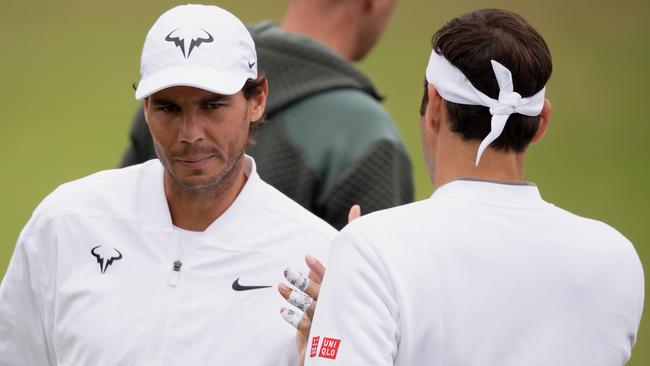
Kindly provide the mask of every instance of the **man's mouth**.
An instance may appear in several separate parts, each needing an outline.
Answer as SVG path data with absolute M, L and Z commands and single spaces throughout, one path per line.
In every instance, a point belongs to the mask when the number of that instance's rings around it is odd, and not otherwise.
M 199 155 L 193 155 L 178 157 L 174 159 L 183 165 L 183 166 L 194 169 L 202 168 L 204 166 L 213 158 L 215 157 L 215 154 L 203 154 Z

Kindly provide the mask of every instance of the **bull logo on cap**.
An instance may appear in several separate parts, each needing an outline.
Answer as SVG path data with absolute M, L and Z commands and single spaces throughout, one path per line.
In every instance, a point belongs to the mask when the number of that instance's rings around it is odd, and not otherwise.
M 194 49 L 199 47 L 202 43 L 210 43 L 214 40 L 213 36 L 202 28 L 189 29 L 177 28 L 172 31 L 166 36 L 165 40 L 174 43 L 176 47 L 179 47 L 185 59 L 188 59 Z M 186 55 L 186 46 L 189 41 L 189 46 Z

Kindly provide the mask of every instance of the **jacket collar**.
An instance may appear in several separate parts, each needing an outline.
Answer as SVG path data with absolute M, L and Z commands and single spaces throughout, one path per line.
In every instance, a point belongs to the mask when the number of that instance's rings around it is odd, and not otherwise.
M 463 178 L 448 182 L 440 187 L 433 193 L 432 198 L 447 197 L 453 197 L 460 198 L 491 205 L 514 208 L 527 208 L 531 209 L 548 207 L 553 205 L 543 200 L 538 188 L 535 184 L 528 182 L 504 182 L 484 180 L 480 180 L 468 178 Z
M 257 215 L 261 214 L 261 208 L 265 206 L 264 195 L 264 183 L 257 173 L 254 159 L 245 154 L 244 159 L 244 169 L 248 179 L 241 191 L 226 211 L 215 220 L 200 236 L 213 239 L 230 240 L 241 236 L 241 227 L 243 223 L 253 219 Z M 157 158 L 144 163 L 140 188 L 139 212 L 141 224 L 145 227 L 160 230 L 174 230 L 165 193 L 163 180 L 164 168 Z

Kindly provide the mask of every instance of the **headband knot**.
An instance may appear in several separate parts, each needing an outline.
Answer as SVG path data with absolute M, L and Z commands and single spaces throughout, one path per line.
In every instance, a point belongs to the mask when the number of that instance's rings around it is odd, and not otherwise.
M 512 92 L 508 94 L 503 93 L 504 95 L 500 96 L 497 104 L 490 108 L 491 115 L 510 115 L 517 112 L 517 107 L 521 104 L 522 96 L 516 92 Z
M 475 164 L 478 165 L 481 157 L 486 148 L 500 136 L 511 114 L 516 113 L 533 117 L 539 115 L 543 108 L 544 102 L 545 86 L 534 95 L 524 98 L 518 93 L 514 91 L 514 85 L 510 70 L 495 60 L 490 61 L 496 79 L 499 87 L 499 96 L 498 100 L 492 98 L 475 88 L 463 73 L 446 59 L 434 50 L 431 54 L 426 73 L 427 81 L 434 86 L 442 98 L 449 102 L 466 105 L 480 105 L 488 108 L 492 116 L 490 130 L 479 146 Z

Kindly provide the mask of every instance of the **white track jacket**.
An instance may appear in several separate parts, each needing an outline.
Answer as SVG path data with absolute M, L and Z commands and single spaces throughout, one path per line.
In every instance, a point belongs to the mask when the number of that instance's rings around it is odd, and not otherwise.
M 279 310 L 285 303 L 275 288 L 287 266 L 304 267 L 304 254 L 312 254 L 324 260 L 335 230 L 260 179 L 251 158 L 247 157 L 248 181 L 234 203 L 203 233 L 184 232 L 173 228 L 163 188 L 163 168 L 157 159 L 126 169 L 101 172 L 59 187 L 42 202 L 22 232 L 0 289 L 0 366 L 33 366 L 56 365 L 78 366 L 129 365 L 289 365 L 295 361 L 295 330 L 281 318 Z
M 306 365 L 335 366 L 623 366 L 630 357 L 643 309 L 644 278 L 641 264 L 632 244 L 614 229 L 600 222 L 577 216 L 543 201 L 536 186 L 464 180 L 456 180 L 438 188 L 430 199 L 364 216 L 348 225 L 333 242 L 308 345 Z

